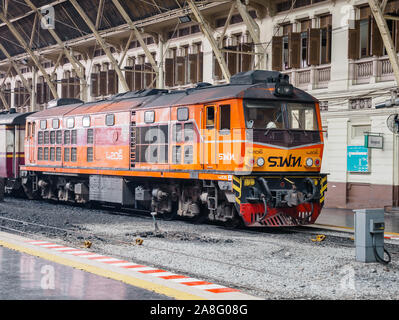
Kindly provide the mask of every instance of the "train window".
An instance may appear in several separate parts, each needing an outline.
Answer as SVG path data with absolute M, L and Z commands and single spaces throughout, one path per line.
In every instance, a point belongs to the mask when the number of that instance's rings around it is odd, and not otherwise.
M 67 121 L 67 128 L 72 129 L 70 128 L 74 128 L 74 118 L 69 118 L 65 121 Z
M 31 122 L 28 122 L 27 130 L 26 133 L 26 137 L 30 137 L 31 135 L 31 126 L 32 126 Z
M 261 100 L 257 100 L 253 101 L 251 100 L 245 102 L 245 119 L 247 128 L 252 129 L 271 129 L 276 128 L 280 129 L 284 128 L 283 119 L 283 111 L 281 103 L 276 103 L 268 101 Z
M 61 161 L 62 157 L 62 152 L 61 147 L 57 147 L 56 150 L 56 161 Z
M 36 124 L 34 121 L 32 124 L 32 132 L 31 136 L 34 137 L 35 137 L 35 134 Z
M 164 125 L 160 126 L 147 126 L 138 128 L 139 130 L 136 148 L 138 152 L 137 162 L 158 163 L 168 163 L 168 125 Z
M 177 120 L 180 121 L 187 121 L 189 117 L 189 112 L 188 108 L 184 107 L 186 108 L 178 108 L 177 111 Z
M 93 129 L 87 129 L 87 144 L 93 144 L 94 140 L 94 136 Z
M 106 114 L 105 122 L 107 126 L 113 126 L 115 123 L 115 118 L 114 114 L 108 114 L 107 116 Z
M 59 129 L 59 119 L 53 119 L 52 122 L 52 128 L 55 129 Z
M 212 105 L 211 107 L 207 107 L 206 116 L 206 127 L 209 129 L 214 128 L 215 116 L 215 109 Z
M 176 164 L 180 164 L 181 162 L 181 146 L 176 146 L 175 144 L 172 149 L 172 163 Z
M 43 131 L 44 130 L 47 128 L 47 121 L 45 120 L 41 120 L 40 123 L 40 127 Z
M 56 133 L 55 131 L 51 131 L 50 134 L 50 144 L 55 144 L 56 136 L 55 138 Z
M 90 116 L 84 116 L 82 120 L 83 127 L 90 127 L 91 120 L 90 122 Z
M 184 163 L 187 164 L 192 164 L 193 162 L 193 146 L 191 145 L 186 145 L 184 148 Z
M 176 142 L 181 142 L 182 140 L 182 124 L 175 124 L 172 128 L 172 133 L 173 141 Z
M 65 130 L 64 133 L 64 144 L 66 145 L 70 144 L 70 132 L 69 130 Z
M 48 160 L 49 158 L 49 151 L 48 147 L 45 147 L 44 150 L 44 160 Z
M 56 144 L 62 144 L 62 132 L 63 131 L 60 130 L 56 131 Z
M 38 144 L 41 145 L 42 145 L 44 141 L 43 138 L 43 131 L 39 131 L 38 134 Z
M 49 144 L 49 131 L 45 131 L 44 134 L 44 144 Z
M 230 105 L 221 105 L 220 108 L 220 119 L 219 130 L 230 130 L 231 126 L 231 116 Z
M 153 123 L 155 120 L 155 112 L 153 111 L 146 111 L 144 117 L 144 122 L 147 123 Z
M 193 141 L 194 135 L 194 128 L 193 123 L 186 123 L 184 126 L 184 140 L 185 142 L 189 142 Z
M 87 147 L 87 162 L 92 162 L 93 160 L 93 147 Z
M 70 148 L 64 148 L 64 160 L 65 162 L 69 162 L 70 160 Z
M 313 130 L 317 130 L 317 122 L 315 108 L 315 104 L 293 103 L 287 103 L 287 109 L 289 124 L 289 129 Z
M 71 148 L 71 162 L 76 162 L 77 160 L 77 148 Z
M 71 144 L 77 144 L 77 130 L 72 130 L 71 133 Z
M 50 149 L 50 161 L 55 161 L 55 149 L 56 148 L 52 147 Z
M 38 152 L 37 159 L 39 160 L 43 160 L 43 148 L 41 147 L 38 148 Z

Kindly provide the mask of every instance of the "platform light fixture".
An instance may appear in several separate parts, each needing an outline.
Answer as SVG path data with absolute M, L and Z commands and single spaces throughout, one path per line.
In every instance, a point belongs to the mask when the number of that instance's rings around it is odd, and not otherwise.
M 187 23 L 192 21 L 191 17 L 187 14 L 188 15 L 180 16 L 179 17 L 179 21 L 182 23 Z

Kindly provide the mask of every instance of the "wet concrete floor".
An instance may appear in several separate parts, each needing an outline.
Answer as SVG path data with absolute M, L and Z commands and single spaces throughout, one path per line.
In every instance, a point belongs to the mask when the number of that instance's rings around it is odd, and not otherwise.
M 161 300 L 166 300 L 171 298 L 154 292 L 132 286 L 116 280 L 106 278 L 90 273 L 33 256 L 6 248 L 0 246 L 0 300 Z
M 323 208 L 321 213 L 316 222 L 318 224 L 324 224 L 334 226 L 345 227 L 350 228 L 354 228 L 354 218 L 355 212 L 351 209 L 324 208 Z M 399 212 L 385 212 L 384 219 L 385 217 L 385 231 L 388 232 L 399 233 Z

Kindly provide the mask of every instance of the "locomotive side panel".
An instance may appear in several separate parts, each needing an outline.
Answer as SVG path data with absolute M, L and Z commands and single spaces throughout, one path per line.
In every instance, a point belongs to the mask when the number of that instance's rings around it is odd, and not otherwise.
M 170 108 L 153 108 L 151 109 L 138 109 L 135 115 L 136 129 L 136 142 L 135 146 L 136 150 L 136 158 L 135 169 L 160 171 L 161 170 L 168 170 L 170 161 L 169 152 L 169 146 L 170 134 L 169 130 L 170 126 Z

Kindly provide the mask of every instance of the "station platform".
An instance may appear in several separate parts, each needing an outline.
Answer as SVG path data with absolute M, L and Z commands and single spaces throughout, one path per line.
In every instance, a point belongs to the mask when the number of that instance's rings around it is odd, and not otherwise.
M 341 228 L 350 230 L 354 228 L 354 218 L 355 212 L 351 209 L 325 208 L 323 208 L 321 213 L 316 222 L 315 227 L 320 226 L 325 226 Z M 385 212 L 385 233 L 395 236 L 399 236 L 399 212 Z
M 236 289 L 160 269 L 122 260 L 117 258 L 106 256 L 85 250 L 43 240 L 33 240 L 0 231 L 0 300 L 44 300 L 48 299 L 61 300 L 201 300 L 258 300 L 259 298 L 245 294 Z

